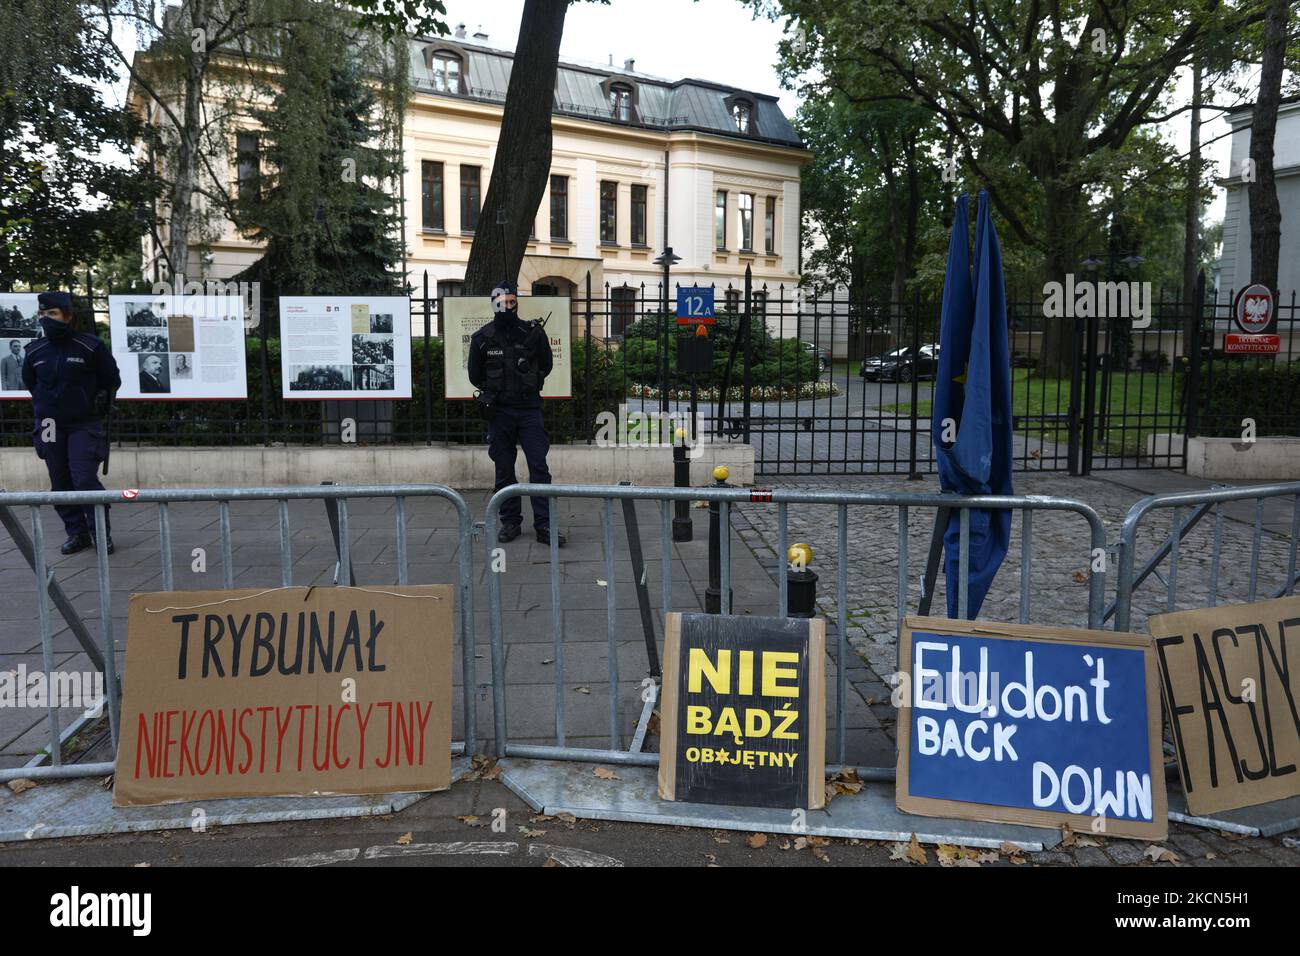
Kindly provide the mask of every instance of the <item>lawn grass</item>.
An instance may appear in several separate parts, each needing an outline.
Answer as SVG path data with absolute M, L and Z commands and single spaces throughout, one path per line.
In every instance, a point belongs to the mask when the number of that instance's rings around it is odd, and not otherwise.
M 1182 374 L 1166 370 L 1160 373 L 1136 371 L 1112 374 L 1110 381 L 1110 401 L 1105 429 L 1094 433 L 1094 451 L 1104 454 L 1132 456 L 1145 453 L 1147 436 L 1153 433 L 1179 430 L 1179 404 L 1182 391 Z M 1037 378 L 1027 369 L 1014 369 L 1012 380 L 1012 409 L 1019 422 L 1016 433 L 1064 444 L 1068 442 L 1068 412 L 1071 394 L 1070 378 Z M 911 403 L 882 406 L 883 411 L 910 415 Z M 918 416 L 929 419 L 934 405 L 929 399 L 918 403 Z M 1101 412 L 1102 374 L 1097 372 L 1095 409 Z M 1038 416 L 1059 414 L 1063 417 L 1055 421 Z

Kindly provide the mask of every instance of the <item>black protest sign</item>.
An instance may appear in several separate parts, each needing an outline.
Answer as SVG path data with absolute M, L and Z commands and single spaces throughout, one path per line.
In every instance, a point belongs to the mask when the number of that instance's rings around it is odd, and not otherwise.
M 1150 618 L 1182 783 L 1190 813 L 1202 815 L 1300 795 L 1300 708 L 1300 595 L 1276 600 L 1156 615 Z
M 824 805 L 825 676 L 824 671 L 825 623 L 821 620 L 671 613 L 667 619 L 659 781 L 659 794 L 662 799 L 713 804 L 815 809 Z

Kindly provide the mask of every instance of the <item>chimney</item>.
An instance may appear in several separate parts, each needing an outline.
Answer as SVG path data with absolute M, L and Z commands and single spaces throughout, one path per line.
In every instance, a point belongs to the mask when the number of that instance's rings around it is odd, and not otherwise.
M 627 58 L 624 62 L 624 72 L 635 72 L 635 60 L 632 58 Z
M 485 43 L 489 40 L 489 35 L 483 31 L 481 23 L 477 28 L 473 38 L 481 42 Z
M 608 55 L 609 60 L 607 65 L 612 68 L 614 64 L 612 53 Z
M 456 25 L 454 33 L 454 38 L 459 39 L 464 39 L 467 37 L 466 26 L 463 22 Z

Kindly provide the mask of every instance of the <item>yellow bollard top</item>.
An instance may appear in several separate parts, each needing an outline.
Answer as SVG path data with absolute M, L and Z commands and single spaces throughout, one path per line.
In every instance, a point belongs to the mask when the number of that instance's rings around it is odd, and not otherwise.
M 675 432 L 675 437 L 678 439 L 685 439 L 688 433 L 686 429 L 682 427 L 678 427 Z
M 729 469 L 724 465 L 720 465 L 713 468 L 712 475 L 715 480 L 721 482 L 725 482 L 729 476 Z
M 791 565 L 801 569 L 807 567 L 811 562 L 813 558 L 813 549 L 806 543 L 795 543 L 788 548 L 787 553 L 787 560 Z

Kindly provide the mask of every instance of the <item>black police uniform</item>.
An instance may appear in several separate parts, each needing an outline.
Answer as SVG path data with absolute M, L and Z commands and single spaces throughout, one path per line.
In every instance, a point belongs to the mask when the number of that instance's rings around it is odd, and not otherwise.
M 530 483 L 551 483 L 551 476 L 545 459 L 550 445 L 543 423 L 540 392 L 545 378 L 553 369 L 553 358 L 548 338 L 539 323 L 524 321 L 509 313 L 500 313 L 472 336 L 468 361 L 468 372 L 471 383 L 492 400 L 493 412 L 488 428 L 489 454 L 495 466 L 495 491 L 516 483 L 515 466 L 517 448 L 522 446 L 526 458 Z M 549 500 L 543 497 L 531 497 L 534 528 L 542 535 L 550 532 Z M 500 512 L 501 526 L 518 528 L 522 522 L 522 509 L 518 496 L 503 502 Z
M 26 347 L 22 373 L 25 386 L 32 393 L 35 424 L 33 439 L 37 455 L 45 461 L 53 491 L 79 491 L 104 490 L 96 472 L 108 453 L 108 439 L 101 422 L 96 397 L 98 392 L 114 393 L 121 385 L 119 370 L 108 346 L 97 336 L 70 328 L 56 339 L 48 335 L 32 340 Z M 57 506 L 69 538 L 94 535 L 93 507 Z M 45 440 L 50 420 L 54 423 L 50 442 Z M 107 507 L 104 520 L 108 532 Z

